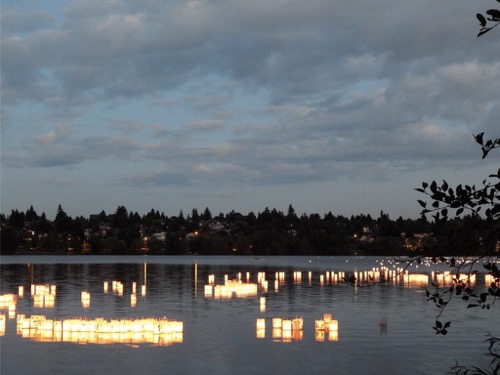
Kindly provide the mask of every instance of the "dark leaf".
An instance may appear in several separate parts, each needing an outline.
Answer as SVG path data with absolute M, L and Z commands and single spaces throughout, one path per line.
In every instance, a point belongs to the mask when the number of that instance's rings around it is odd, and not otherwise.
M 485 17 L 481 14 L 478 13 L 476 16 L 480 23 L 481 27 L 484 27 L 486 25 L 486 21 Z M 480 143 L 478 140 L 478 143 L 482 144 L 482 140 Z M 481 137 L 482 135 L 484 133 L 481 133 Z M 477 137 L 476 140 L 477 142 Z
M 500 10 L 495 9 L 491 9 L 485 12 L 487 13 L 487 14 L 493 17 L 495 21 L 500 20 Z

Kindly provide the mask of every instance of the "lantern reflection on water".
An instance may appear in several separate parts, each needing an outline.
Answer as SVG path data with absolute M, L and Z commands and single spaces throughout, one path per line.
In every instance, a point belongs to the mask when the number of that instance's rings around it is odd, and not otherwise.
M 316 341 L 321 342 L 325 341 L 325 335 L 328 334 L 328 341 L 338 341 L 338 321 L 333 319 L 332 318 L 331 314 L 324 313 L 323 318 L 315 321 L 315 337 Z
M 5 295 L 0 295 L 0 309 L 9 309 L 10 306 L 17 303 L 17 296 L 14 294 L 3 294 Z
M 53 308 L 55 304 L 56 290 L 56 285 L 47 285 L 31 284 L 31 295 L 33 299 L 35 308 Z
M 272 335 L 273 341 L 280 342 L 291 342 L 292 340 L 299 341 L 303 339 L 303 318 L 298 317 L 293 319 L 283 318 L 272 318 Z M 261 318 L 257 318 L 256 334 L 257 338 L 265 338 L 265 319 Z
M 5 314 L 0 314 L 0 336 L 4 336 L 5 335 L 6 325 L 6 318 Z
M 82 291 L 81 294 L 81 299 L 82 307 L 85 308 L 89 308 L 90 306 L 90 293 L 85 291 Z
M 237 298 L 241 298 L 254 297 L 257 295 L 257 284 L 249 283 L 244 283 L 239 280 L 226 280 L 224 285 L 216 285 L 213 287 L 210 285 L 205 285 L 205 297 L 212 297 L 212 289 L 213 289 L 214 297 L 218 299 L 231 298 L 234 296 Z
M 424 287 L 428 285 L 429 280 L 429 276 L 426 274 L 405 274 L 404 281 L 406 286 L 411 287 Z
M 17 307 L 17 296 L 14 294 L 3 294 L 5 295 L 0 295 L 0 310 L 8 310 L 8 317 L 11 319 L 15 318 L 16 311 Z
M 76 318 L 60 320 L 47 319 L 42 315 L 35 315 L 28 317 L 19 313 L 17 320 L 17 333 L 24 337 L 35 341 L 54 342 L 72 342 L 82 344 L 113 344 L 117 343 L 136 344 L 146 343 L 160 346 L 164 346 L 183 342 L 183 322 L 169 320 L 165 318 L 160 319 L 154 318 L 105 320 L 101 317 L 91 320 L 83 318 Z
M 455 274 L 448 271 L 444 271 L 443 273 L 436 273 L 434 276 L 434 272 L 432 272 L 432 276 L 438 284 L 451 284 L 455 281 L 457 280 L 461 282 L 466 283 L 469 285 L 474 285 L 476 282 L 476 274 Z
M 265 338 L 265 319 L 263 318 L 257 318 L 256 323 L 256 337 L 259 338 Z
M 494 283 L 498 284 L 500 281 L 499 279 L 494 277 L 493 275 L 489 274 L 485 274 L 485 282 L 486 286 L 490 287 L 492 283 Z

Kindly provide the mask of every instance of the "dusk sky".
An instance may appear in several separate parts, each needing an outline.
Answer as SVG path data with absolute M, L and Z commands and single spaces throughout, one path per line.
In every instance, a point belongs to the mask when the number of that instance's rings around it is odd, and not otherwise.
M 325 213 L 348 216 L 363 213 L 378 217 L 382 210 L 392 217 L 417 218 L 421 209 L 416 200 L 426 198 L 413 189 L 425 181 L 446 179 L 452 186 L 460 182 L 476 184 L 498 169 L 499 153 L 492 153 L 485 161 L 471 134 L 485 131 L 485 138 L 499 137 L 500 28 L 476 38 L 480 26 L 474 14 L 499 6 L 495 1 L 312 0 L 308 1 L 282 0 L 179 0 L 3 0 L 1 11 L 1 213 L 33 208 L 52 220 L 59 204 L 72 217 L 100 212 L 113 213 L 119 205 L 143 215 L 153 208 L 170 216 L 208 208 L 215 215 L 232 211 L 261 213 L 268 206 L 285 212 L 291 203 L 298 214 Z

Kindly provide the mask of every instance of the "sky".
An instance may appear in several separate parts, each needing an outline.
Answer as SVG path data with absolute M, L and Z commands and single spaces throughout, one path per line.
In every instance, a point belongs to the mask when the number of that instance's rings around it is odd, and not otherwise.
M 115 212 L 118 205 L 143 215 L 153 209 L 171 216 L 209 208 L 213 215 L 232 211 L 257 214 L 267 207 L 286 212 L 290 203 L 298 214 L 371 215 L 377 218 L 382 210 L 392 218 L 418 218 L 421 210 L 417 200 L 426 198 L 414 190 L 424 181 L 445 180 L 451 185 L 464 183 L 480 185 L 483 179 L 498 169 L 498 153 L 492 153 L 484 161 L 472 135 L 484 131 L 486 138 L 499 137 L 500 31 L 494 30 L 478 38 L 479 24 L 474 14 L 499 5 L 493 1 L 307 0 L 249 0 L 2 0 L 1 11 L 1 213 L 33 208 L 53 219 L 59 205 L 72 217 Z

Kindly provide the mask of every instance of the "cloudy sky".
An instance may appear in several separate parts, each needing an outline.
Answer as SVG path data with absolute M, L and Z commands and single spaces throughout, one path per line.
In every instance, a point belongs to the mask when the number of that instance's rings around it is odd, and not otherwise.
M 290 203 L 298 213 L 369 214 L 378 216 L 382 209 L 392 217 L 419 217 L 421 195 L 413 190 L 423 182 L 444 178 L 450 183 L 477 183 L 498 168 L 498 154 L 483 161 L 471 134 L 484 131 L 489 138 L 499 137 L 500 30 L 475 38 L 480 27 L 474 15 L 498 4 L 493 1 L 307 0 L 191 0 L 2 0 L 1 17 L 1 212 L 8 214 L 11 209 L 25 210 L 31 205 L 52 219 L 59 203 L 71 217 L 105 211 L 112 214 L 120 204 L 143 215 L 152 208 L 171 216 L 207 207 L 213 212 L 262 212 L 265 207 L 286 211 Z

